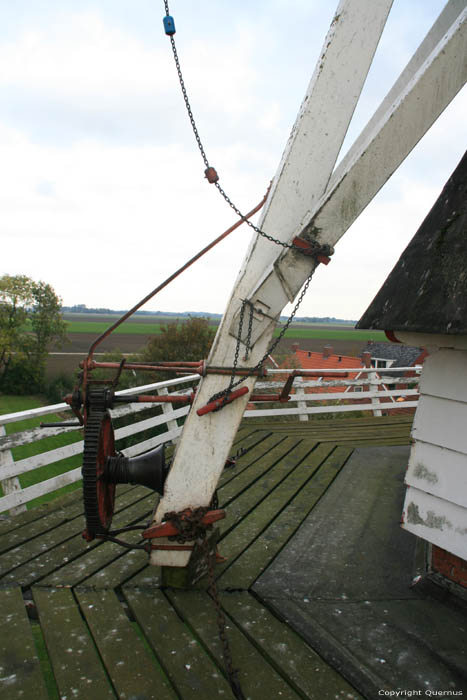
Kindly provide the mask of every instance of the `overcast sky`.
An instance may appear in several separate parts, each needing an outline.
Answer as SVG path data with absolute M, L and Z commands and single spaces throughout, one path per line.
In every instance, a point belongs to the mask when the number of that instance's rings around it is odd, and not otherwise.
M 203 177 L 204 167 L 192 135 L 178 85 L 169 42 L 162 28 L 163 0 L 0 0 L 0 230 L 2 239 L 0 273 L 24 274 L 50 283 L 65 303 L 128 309 L 234 221 L 229 208 Z M 202 0 L 171 0 L 177 29 L 176 39 L 187 88 L 209 160 L 219 171 L 222 186 L 244 212 L 260 201 L 276 169 L 338 2 L 331 0 Z M 362 315 L 437 197 L 465 149 L 467 125 L 467 97 L 464 89 L 341 241 L 331 264 L 318 270 L 299 314 L 357 319 Z M 393 83 L 443 7 L 443 0 L 396 0 L 343 148 L 345 152 Z M 244 226 L 149 304 L 148 309 L 170 311 L 206 311 L 222 313 L 252 235 Z

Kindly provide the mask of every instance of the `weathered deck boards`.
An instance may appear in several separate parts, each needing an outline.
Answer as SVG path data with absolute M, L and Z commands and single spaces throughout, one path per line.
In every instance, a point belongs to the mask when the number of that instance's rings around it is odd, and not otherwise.
M 203 580 L 190 592 L 161 588 L 159 570 L 147 564 L 147 555 L 139 550 L 123 550 L 112 543 L 85 543 L 80 536 L 83 526 L 81 500 L 77 494 L 70 494 L 66 499 L 49 503 L 45 508 L 29 511 L 0 525 L 0 612 L 4 633 L 0 653 L 0 698 L 111 698 L 186 698 L 233 697 L 225 675 L 214 607 Z M 294 623 L 281 621 L 274 592 L 261 593 L 261 583 L 309 522 L 323 510 L 326 494 L 336 493 L 334 483 L 353 482 L 348 465 L 356 445 L 408 444 L 410 421 L 405 416 L 373 419 L 243 424 L 232 449 L 237 463 L 224 471 L 218 487 L 219 504 L 226 507 L 227 518 L 221 523 L 219 550 L 228 560 L 216 566 L 215 573 L 234 659 L 246 697 L 259 700 L 269 697 L 313 699 L 348 698 L 368 697 L 358 678 L 313 648 L 313 640 Z M 120 488 L 114 524 L 124 525 L 148 519 L 155 504 L 155 496 L 142 487 Z M 273 582 L 279 592 L 282 583 Z

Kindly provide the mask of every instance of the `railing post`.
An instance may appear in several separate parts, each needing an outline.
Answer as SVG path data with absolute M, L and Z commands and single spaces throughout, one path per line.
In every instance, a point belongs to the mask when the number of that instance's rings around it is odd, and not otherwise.
M 168 430 L 173 430 L 179 427 L 176 419 L 171 419 L 169 418 L 166 423 Z M 173 413 L 173 408 L 171 404 L 167 403 L 161 403 L 163 414 L 168 414 Z M 169 393 L 167 387 L 164 387 L 156 390 L 158 395 L 166 395 Z M 175 444 L 179 439 L 179 437 L 171 439 L 171 442 Z
M 378 384 L 372 384 L 371 382 L 377 379 L 377 372 L 372 372 L 367 374 L 370 382 L 369 387 L 370 391 L 378 391 Z M 371 403 L 380 406 L 381 402 L 379 397 L 371 397 Z M 382 416 L 382 411 L 379 409 L 373 409 L 373 416 Z
M 21 491 L 21 485 L 18 477 L 16 476 L 5 479 L 1 479 L 1 476 L 3 468 L 11 466 L 14 462 L 12 455 L 11 450 L 8 449 L 0 451 L 0 483 L 5 496 L 17 491 Z M 17 506 L 10 509 L 10 514 L 15 515 L 27 510 L 27 506 L 23 504 L 18 506 Z M 0 424 L 0 437 L 5 436 L 6 432 L 4 426 Z
M 300 413 L 299 416 L 299 421 L 308 421 L 309 419 L 308 414 L 306 413 Z M 302 400 L 304 401 L 298 401 L 296 405 L 300 408 L 306 408 L 307 404 L 306 400 Z M 303 382 L 303 377 L 299 376 L 294 380 L 300 384 Z M 297 387 L 297 394 L 299 393 L 299 389 L 303 390 L 303 395 L 305 395 L 305 391 L 304 391 L 303 387 Z

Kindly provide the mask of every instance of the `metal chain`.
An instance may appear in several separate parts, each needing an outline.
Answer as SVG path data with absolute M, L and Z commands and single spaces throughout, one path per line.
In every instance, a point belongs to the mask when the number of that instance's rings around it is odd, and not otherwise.
M 227 398 L 231 391 L 255 373 L 264 363 L 270 354 L 272 353 L 284 336 L 295 316 L 307 291 L 314 272 L 314 269 L 310 274 L 305 283 L 299 297 L 291 314 L 282 328 L 277 338 L 271 344 L 259 362 L 253 367 L 249 371 L 247 375 L 241 377 L 236 381 L 232 381 L 235 375 L 236 365 L 235 362 L 232 369 L 232 375 L 229 387 L 213 395 L 208 401 L 209 404 L 224 396 Z M 240 330 L 237 339 L 235 354 L 235 358 L 238 359 L 239 351 L 241 341 Z M 242 303 L 243 309 L 245 302 Z M 219 411 L 222 406 L 218 409 Z
M 165 513 L 164 520 L 172 522 L 179 529 L 179 534 L 168 538 L 183 544 L 188 541 L 201 540 L 199 545 L 204 555 L 209 579 L 208 591 L 213 599 L 217 612 L 217 622 L 227 676 L 233 693 L 237 700 L 245 700 L 238 678 L 238 671 L 234 669 L 230 647 L 226 632 L 226 621 L 221 606 L 215 581 L 214 570 L 215 549 L 212 556 L 207 536 L 207 530 L 213 529 L 211 524 L 207 526 L 201 522 L 209 507 L 198 507 L 188 515 L 183 512 L 177 512 L 173 511 Z
M 205 539 L 207 529 L 212 529 L 212 525 L 206 525 L 202 523 L 202 519 L 208 511 L 210 507 L 198 507 L 188 515 L 182 511 L 182 512 L 171 511 L 164 514 L 164 520 L 168 522 L 172 522 L 178 531 L 178 535 L 169 536 L 168 539 L 182 544 L 188 541 L 193 541 L 201 538 Z
M 230 379 L 229 386 L 225 389 L 212 397 L 209 401 L 210 402 L 219 398 L 223 398 L 223 402 L 215 411 L 221 410 L 226 404 L 233 387 L 237 385 L 235 381 L 236 371 L 238 364 L 240 348 L 240 341 L 237 339 L 233 364 Z M 245 301 L 243 301 L 240 311 L 238 337 L 240 338 L 242 333 L 245 307 Z
M 226 632 L 226 622 L 219 598 L 217 587 L 214 574 L 214 562 L 215 556 L 211 555 L 206 538 L 203 543 L 208 571 L 208 579 L 209 581 L 208 590 L 214 602 L 217 613 L 217 621 L 219 636 L 221 643 L 224 662 L 229 682 L 233 693 L 237 700 L 246 700 L 242 690 L 238 676 L 238 669 L 234 669 L 232 656 L 229 641 Z
M 207 169 L 210 168 L 209 162 L 202 143 L 194 117 L 188 96 L 175 43 L 174 35 L 169 35 L 176 68 L 183 97 L 195 139 L 204 163 Z M 298 251 L 302 254 L 306 254 L 302 248 L 292 243 L 288 243 L 280 240 L 265 232 L 248 219 L 245 216 L 230 198 L 221 186 L 218 181 L 214 181 L 215 186 L 228 205 L 233 209 L 237 216 L 258 234 L 271 242 L 284 248 Z M 322 244 L 315 240 L 310 240 L 306 240 L 313 249 L 313 253 L 317 255 L 321 254 L 326 255 L 332 254 L 332 247 L 326 244 Z M 164 0 L 166 16 L 170 16 L 168 0 Z
M 252 303 L 248 301 L 243 302 L 248 304 L 250 308 L 248 328 L 246 341 L 245 346 L 246 344 L 246 350 L 244 358 L 245 361 L 248 360 L 251 347 L 251 340 L 252 330 L 253 316 L 254 308 Z

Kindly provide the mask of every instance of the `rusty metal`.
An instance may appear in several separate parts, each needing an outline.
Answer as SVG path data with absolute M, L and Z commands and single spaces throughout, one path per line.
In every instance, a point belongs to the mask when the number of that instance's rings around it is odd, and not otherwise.
M 269 187 L 261 201 L 249 212 L 243 216 L 223 233 L 206 246 L 171 275 L 138 303 L 122 316 L 94 341 L 89 350 L 88 355 L 83 364 L 84 375 L 83 376 L 83 387 L 86 388 L 87 382 L 87 377 L 95 350 L 103 340 L 109 336 L 112 332 L 158 293 L 166 287 L 184 271 L 203 256 L 247 220 L 260 210 L 266 201 L 269 191 Z
M 243 387 L 233 392 L 232 392 L 225 396 L 222 396 L 212 401 L 211 401 L 201 408 L 197 410 L 197 415 L 202 416 L 208 413 L 217 411 L 222 408 L 227 404 L 232 402 L 236 399 L 248 393 L 249 391 L 248 387 Z
M 175 537 L 182 543 L 178 538 L 182 538 L 184 542 L 197 539 L 201 531 L 211 528 L 213 523 L 225 518 L 226 514 L 224 510 L 219 509 L 215 510 L 209 510 L 206 508 L 198 508 L 194 510 L 188 508 L 178 513 L 172 512 L 165 514 L 165 520 L 158 524 L 145 530 L 142 535 L 144 539 L 151 539 L 161 537 Z
M 269 394 L 252 394 L 249 401 L 258 402 L 287 402 L 290 400 L 290 396 L 283 397 L 281 393 L 273 393 Z
M 142 395 L 122 397 L 121 398 L 125 398 L 127 402 L 134 403 L 188 403 L 186 402 L 192 403 L 194 399 L 195 394 L 193 391 L 191 394 L 175 395 Z
M 184 372 L 197 373 L 202 375 L 204 371 L 204 361 L 194 362 L 185 362 L 172 362 L 168 363 L 164 362 L 152 363 L 127 363 L 121 368 L 125 370 L 144 371 L 165 371 Z M 115 362 L 100 362 L 83 360 L 79 364 L 80 368 L 87 368 L 88 370 L 101 369 L 120 369 L 121 363 Z M 113 384 L 115 380 L 111 380 Z M 107 382 L 109 380 L 102 380 Z
M 206 168 L 205 173 L 205 177 L 208 181 L 210 184 L 214 184 L 219 181 L 219 177 L 215 168 L 211 166 L 210 166 Z
M 324 254 L 324 251 L 329 252 L 323 246 L 319 246 L 316 241 L 311 242 L 298 236 L 293 239 L 292 244 L 295 249 L 300 251 L 302 254 L 313 257 L 319 262 L 327 265 L 331 259 L 328 255 Z
M 248 376 L 267 377 L 267 370 L 262 367 L 252 369 L 243 367 L 230 367 L 206 366 L 205 361 L 191 362 L 179 361 L 151 363 L 126 363 L 122 367 L 122 363 L 114 362 L 99 362 L 92 359 L 87 365 L 88 370 L 101 369 L 115 369 L 119 371 L 123 370 L 164 372 L 171 371 L 177 374 L 198 374 L 205 377 L 207 374 L 228 375 Z M 104 380 L 96 380 L 94 381 L 115 385 L 115 379 Z M 79 363 L 80 368 L 84 368 L 87 362 L 84 360 Z

